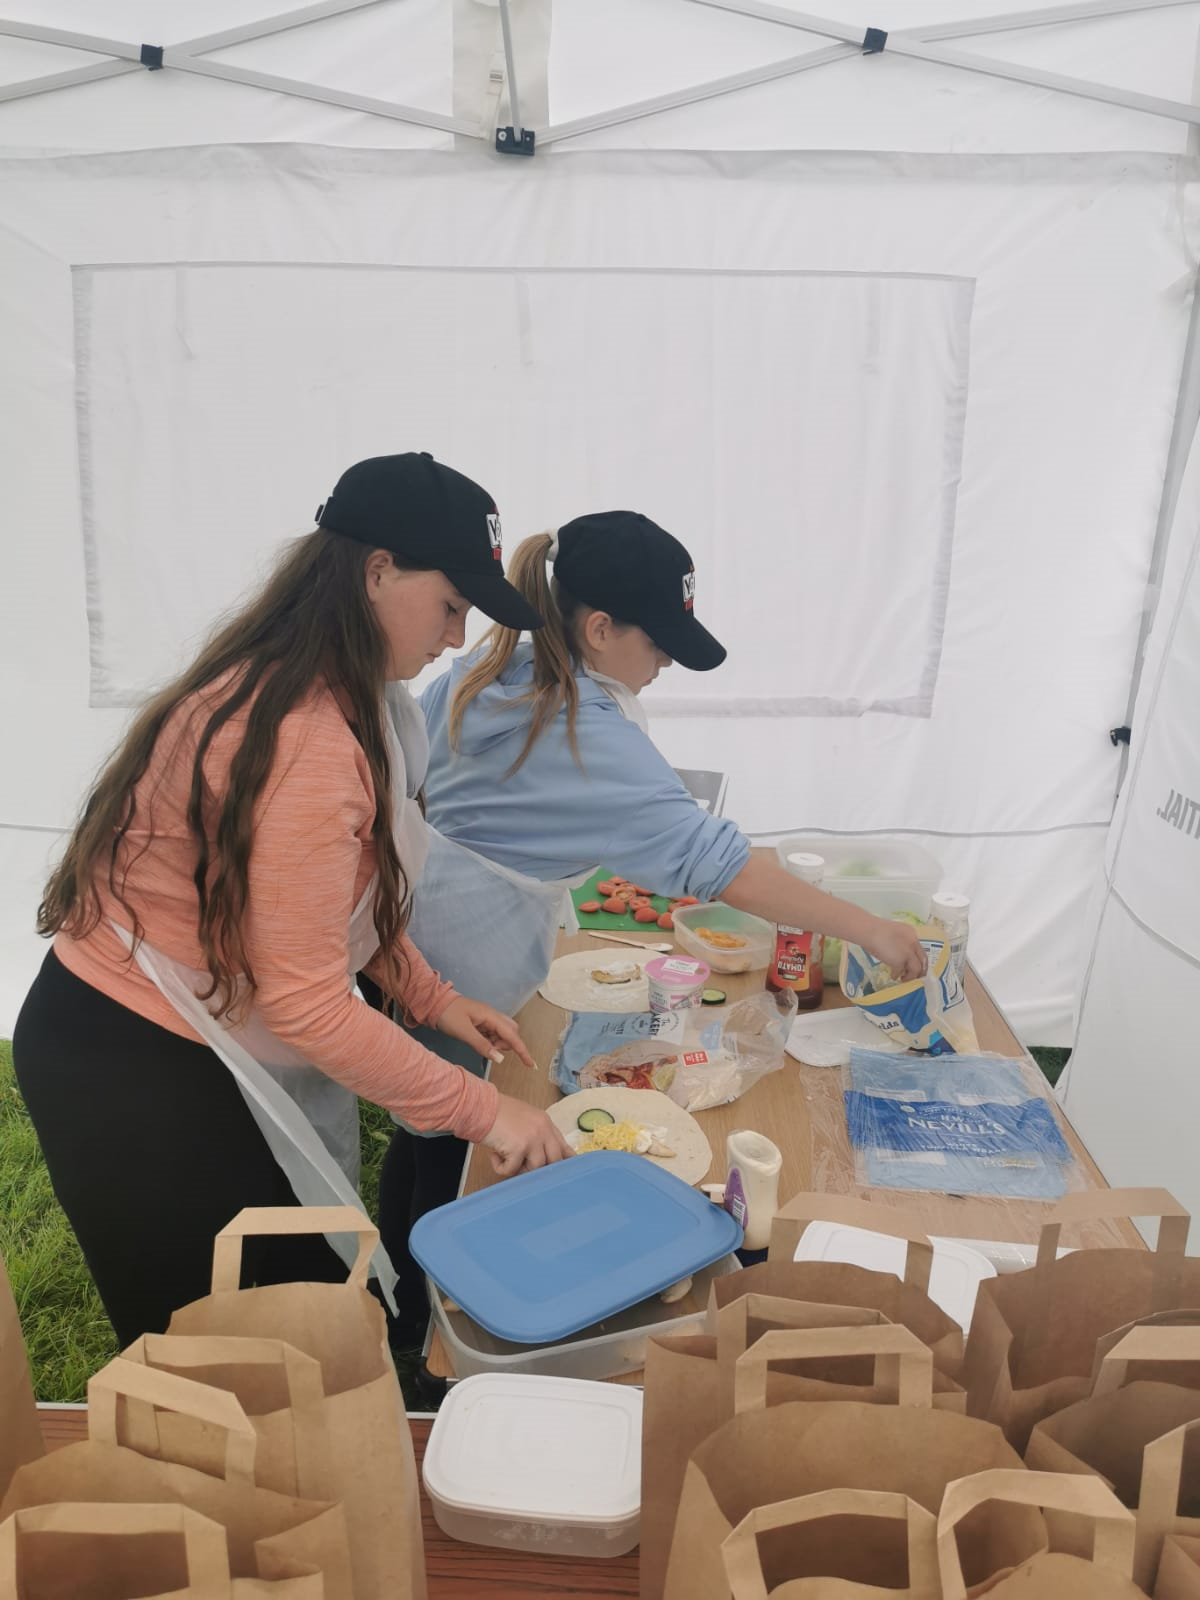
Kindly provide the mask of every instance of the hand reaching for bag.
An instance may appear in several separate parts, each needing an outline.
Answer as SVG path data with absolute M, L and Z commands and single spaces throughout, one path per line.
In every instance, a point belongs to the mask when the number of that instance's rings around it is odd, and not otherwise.
M 514 1020 L 487 1004 L 459 995 L 448 1005 L 436 1024 L 437 1030 L 471 1045 L 487 1060 L 497 1064 L 503 1060 L 505 1051 L 512 1050 L 527 1067 L 534 1068 L 535 1064 Z
M 873 959 L 886 965 L 898 981 L 909 981 L 921 978 L 926 971 L 927 961 L 925 950 L 913 926 L 905 922 L 875 917 L 875 924 L 868 937 L 860 941 L 863 947 Z

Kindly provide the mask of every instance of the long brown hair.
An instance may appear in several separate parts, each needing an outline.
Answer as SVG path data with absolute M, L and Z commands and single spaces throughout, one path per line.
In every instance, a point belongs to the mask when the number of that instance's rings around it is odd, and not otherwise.
M 100 874 L 130 920 L 136 945 L 145 936 L 142 924 L 124 892 L 128 865 L 118 874 L 118 852 L 136 818 L 136 790 L 166 724 L 181 703 L 219 680 L 225 680 L 197 740 L 186 818 L 196 851 L 194 882 L 198 899 L 198 936 L 211 982 L 201 999 L 217 998 L 216 1016 L 235 1016 L 250 999 L 237 985 L 241 976 L 252 996 L 256 984 L 244 941 L 254 806 L 271 772 L 281 720 L 320 682 L 337 687 L 350 702 L 352 729 L 366 756 L 375 793 L 374 835 L 379 878 L 372 912 L 390 991 L 400 993 L 404 971 L 395 946 L 411 915 L 411 892 L 392 838 L 390 765 L 385 737 L 383 694 L 388 665 L 388 646 L 367 597 L 364 572 L 370 546 L 318 530 L 294 543 L 250 602 L 219 627 L 193 664 L 141 709 L 124 740 L 103 768 L 87 798 L 61 861 L 47 883 L 38 914 L 38 933 L 86 936 L 101 920 Z M 249 703 L 244 736 L 231 762 L 228 787 L 211 843 L 203 823 L 204 759 L 215 735 Z
M 533 686 L 524 698 L 534 708 L 524 746 L 506 775 L 511 776 L 526 761 L 534 745 L 566 705 L 568 738 L 575 761 L 581 765 L 576 730 L 579 699 L 574 667 L 580 655 L 576 631 L 578 614 L 586 608 L 549 575 L 547 567 L 553 536 L 545 532 L 522 540 L 508 566 L 506 577 L 544 619 L 544 626 L 532 632 Z M 450 748 L 458 749 L 464 717 L 471 701 L 500 677 L 510 662 L 521 636 L 519 631 L 496 624 L 484 635 L 482 657 L 464 676 L 452 696 L 449 725 Z

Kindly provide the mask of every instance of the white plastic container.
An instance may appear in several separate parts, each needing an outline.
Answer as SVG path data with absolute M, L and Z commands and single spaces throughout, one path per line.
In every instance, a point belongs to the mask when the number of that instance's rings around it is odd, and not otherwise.
M 639 1539 L 642 1394 L 637 1388 L 559 1378 L 492 1374 L 469 1378 L 451 1388 L 431 1428 L 423 1464 L 423 1479 L 438 1526 L 452 1538 L 478 1544 L 579 1558 L 618 1556 L 634 1548 Z
M 848 1262 L 874 1271 L 903 1275 L 907 1241 L 849 1225 L 813 1221 L 803 1232 L 794 1259 Z M 934 1253 L 929 1285 L 929 1297 L 963 1328 L 968 1333 L 980 1281 L 998 1274 L 995 1266 L 985 1255 L 962 1240 L 942 1238 L 931 1240 Z
M 865 836 L 790 835 L 780 840 L 775 849 L 779 865 L 789 871 L 788 857 L 793 854 L 817 854 L 825 859 L 822 889 L 882 917 L 905 911 L 924 918 L 929 916 L 931 899 L 942 879 L 942 865 L 925 849 L 906 840 Z
M 549 1375 L 591 1380 L 608 1379 L 644 1368 L 648 1338 L 703 1330 L 710 1284 L 714 1279 L 739 1269 L 740 1262 L 731 1254 L 695 1274 L 691 1291 L 678 1302 L 666 1303 L 657 1296 L 628 1308 L 558 1344 L 520 1345 L 497 1339 L 460 1310 L 447 1311 L 440 1293 L 430 1285 L 433 1318 L 459 1379 L 488 1373 Z
M 719 902 L 714 902 L 676 909 L 673 913 L 675 942 L 684 950 L 708 963 L 714 974 L 729 974 L 766 969 L 774 950 L 776 932 L 772 923 Z M 734 949 L 723 949 L 707 941 L 697 931 L 698 927 L 729 934 L 745 942 Z

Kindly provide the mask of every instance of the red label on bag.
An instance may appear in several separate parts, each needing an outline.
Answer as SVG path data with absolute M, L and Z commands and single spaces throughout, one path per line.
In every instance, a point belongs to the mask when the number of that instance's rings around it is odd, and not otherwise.
M 700 1051 L 684 1053 L 682 1059 L 684 1066 L 702 1065 L 707 1064 L 709 1060 L 708 1052 Z

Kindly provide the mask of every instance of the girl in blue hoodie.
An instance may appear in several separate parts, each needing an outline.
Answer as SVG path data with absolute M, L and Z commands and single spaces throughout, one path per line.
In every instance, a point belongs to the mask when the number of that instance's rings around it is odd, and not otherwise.
M 667 896 L 717 899 L 768 920 L 854 941 L 906 980 L 924 972 L 925 956 L 913 927 L 871 914 L 804 883 L 752 849 L 734 822 L 702 810 L 650 738 L 638 695 L 672 662 L 700 672 L 720 666 L 727 652 L 695 617 L 696 572 L 684 545 L 642 515 L 623 511 L 585 516 L 520 544 L 508 568 L 508 579 L 546 622 L 528 641 L 515 629 L 493 626 L 479 651 L 459 660 L 421 696 L 431 746 L 425 793 L 428 820 L 439 836 L 503 872 L 509 893 L 529 884 L 528 910 L 505 918 L 503 939 L 487 935 L 458 944 L 470 992 L 503 1009 L 514 1009 L 538 986 L 549 967 L 559 917 L 546 914 L 546 887 L 583 881 L 597 866 Z M 422 1139 L 400 1128 L 384 1165 L 380 1198 L 382 1238 L 403 1278 L 408 1228 L 424 1211 L 455 1197 L 466 1147 L 448 1138 Z M 440 889 L 423 882 L 420 900 L 433 913 L 464 895 L 466 877 L 454 881 L 452 864 Z M 426 943 L 418 920 L 411 932 L 419 948 L 453 982 L 460 978 L 434 932 Z

